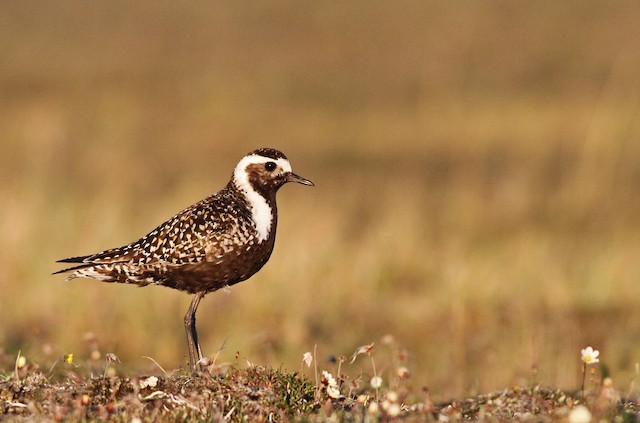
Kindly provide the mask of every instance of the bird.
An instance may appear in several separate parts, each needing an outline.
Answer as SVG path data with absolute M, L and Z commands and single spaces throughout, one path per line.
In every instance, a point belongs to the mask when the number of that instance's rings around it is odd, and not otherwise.
M 69 273 L 67 280 L 78 278 L 91 278 L 106 282 L 133 284 L 138 286 L 157 285 L 184 291 L 194 296 L 184 317 L 184 322 L 189 354 L 190 372 L 202 371 L 203 358 L 196 329 L 196 312 L 203 297 L 207 294 L 222 288 L 228 287 L 248 279 L 262 268 L 270 258 L 275 244 L 277 220 L 276 192 L 286 183 L 293 182 L 314 187 L 313 182 L 292 172 L 291 163 L 281 151 L 271 148 L 260 148 L 246 154 L 234 168 L 230 180 L 224 188 L 181 211 L 138 240 L 129 244 L 90 255 L 60 259 L 57 263 L 73 263 L 74 267 L 63 269 L 53 274 Z

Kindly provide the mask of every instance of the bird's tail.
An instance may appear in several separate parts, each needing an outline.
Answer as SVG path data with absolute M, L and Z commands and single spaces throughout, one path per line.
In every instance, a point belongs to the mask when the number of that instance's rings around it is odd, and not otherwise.
M 92 263 L 86 261 L 92 256 L 89 255 L 85 256 L 81 256 L 62 259 L 55 262 L 60 263 L 84 263 L 73 267 L 63 269 L 52 273 L 53 274 L 59 274 L 77 270 L 92 266 Z M 71 275 L 68 279 L 71 279 L 75 276 Z

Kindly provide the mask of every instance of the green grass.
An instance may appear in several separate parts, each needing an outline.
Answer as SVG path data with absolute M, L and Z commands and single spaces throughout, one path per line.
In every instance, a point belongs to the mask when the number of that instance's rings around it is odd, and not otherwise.
M 363 2 L 331 5 L 302 4 L 226 5 L 118 4 L 6 5 L 0 37 L 7 44 L 0 69 L 0 347 L 14 357 L 19 350 L 32 362 L 48 363 L 69 352 L 87 358 L 93 350 L 116 353 L 131 376 L 155 369 L 143 355 L 170 369 L 184 366 L 186 350 L 182 322 L 190 297 L 167 289 L 108 285 L 86 279 L 68 283 L 53 275 L 56 259 L 94 252 L 133 241 L 179 210 L 224 186 L 238 158 L 255 147 L 278 146 L 289 156 L 296 172 L 316 182 L 316 189 L 284 188 L 279 194 L 280 223 L 274 256 L 261 272 L 229 292 L 208 295 L 199 308 L 198 323 L 204 355 L 233 363 L 236 354 L 262 366 L 297 370 L 303 353 L 317 347 L 319 360 L 348 354 L 391 333 L 407 353 L 413 389 L 428 388 L 435 402 L 536 383 L 574 391 L 580 384 L 579 350 L 589 344 L 600 350 L 616 389 L 627 391 L 640 358 L 638 298 L 640 294 L 640 161 L 639 8 L 634 2 L 609 4 L 570 2 L 447 4 L 408 1 L 398 5 Z M 371 369 L 358 362 L 346 370 L 352 378 Z

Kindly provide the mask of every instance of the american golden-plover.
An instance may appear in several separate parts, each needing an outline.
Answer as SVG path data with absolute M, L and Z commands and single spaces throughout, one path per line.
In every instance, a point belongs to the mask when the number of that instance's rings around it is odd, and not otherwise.
M 195 294 L 184 319 L 188 345 L 191 371 L 199 370 L 203 356 L 198 341 L 196 326 L 196 311 L 201 300 L 206 294 L 245 280 L 260 270 L 268 260 L 274 248 L 277 220 L 276 193 L 285 183 L 292 182 L 313 186 L 311 181 L 293 173 L 290 163 L 284 154 L 277 150 L 269 148 L 262 148 L 251 152 L 242 158 L 235 168 L 230 181 L 223 189 L 180 212 L 142 238 L 130 244 L 91 255 L 63 259 L 58 262 L 78 264 L 55 273 L 72 272 L 68 279 L 87 277 L 107 282 L 128 283 L 143 286 L 151 284 L 169 287 Z

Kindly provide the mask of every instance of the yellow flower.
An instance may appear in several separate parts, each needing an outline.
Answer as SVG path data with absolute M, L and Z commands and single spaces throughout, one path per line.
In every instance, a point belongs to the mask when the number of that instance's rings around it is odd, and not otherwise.
M 17 358 L 16 366 L 18 369 L 22 369 L 26 364 L 26 357 L 24 356 L 19 356 L 18 360 Z
M 71 354 L 65 354 L 63 358 L 66 363 L 71 364 L 73 363 L 73 353 L 69 353 Z

